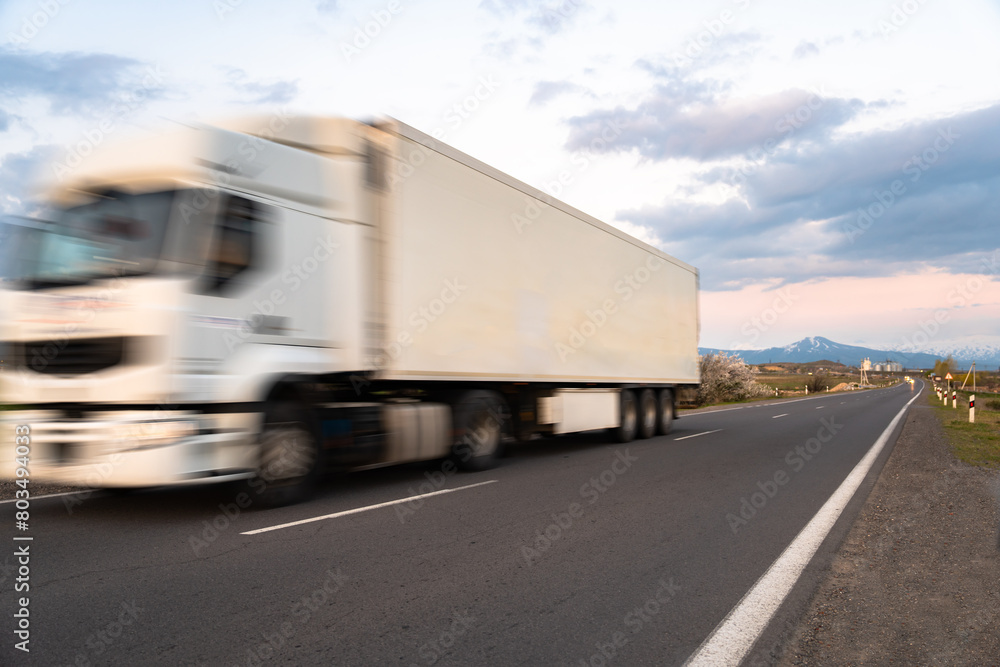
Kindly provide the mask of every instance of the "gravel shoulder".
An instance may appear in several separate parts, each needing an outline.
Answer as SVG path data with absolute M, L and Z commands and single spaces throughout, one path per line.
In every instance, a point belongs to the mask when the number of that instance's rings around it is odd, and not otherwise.
M 899 438 L 858 518 L 845 539 L 777 664 L 787 667 L 809 665 L 1000 665 L 1000 472 L 969 466 L 954 459 L 940 423 L 924 399 L 912 405 Z

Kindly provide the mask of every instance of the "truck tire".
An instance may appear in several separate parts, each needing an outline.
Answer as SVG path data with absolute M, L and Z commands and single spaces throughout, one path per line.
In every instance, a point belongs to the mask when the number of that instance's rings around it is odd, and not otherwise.
M 658 392 L 657 403 L 657 433 L 661 435 L 666 435 L 671 431 L 674 413 L 673 391 L 670 389 L 663 389 Z
M 632 390 L 626 389 L 622 389 L 620 393 L 620 424 L 615 430 L 616 440 L 621 443 L 626 443 L 634 440 L 637 432 L 638 412 L 636 402 L 635 394 Z
M 506 423 L 505 403 L 497 392 L 476 390 L 467 392 L 461 395 L 453 406 L 453 420 L 455 439 L 452 450 L 452 457 L 459 468 L 466 471 L 481 471 L 494 467 L 501 453 Z
M 280 403 L 267 410 L 260 440 L 259 474 L 250 483 L 261 506 L 276 507 L 292 504 L 308 499 L 314 493 L 320 470 L 320 450 L 316 427 L 306 411 L 290 403 Z
M 644 389 L 639 393 L 638 412 L 638 426 L 637 437 L 641 439 L 648 439 L 656 434 L 658 423 L 658 410 L 657 399 L 652 389 Z

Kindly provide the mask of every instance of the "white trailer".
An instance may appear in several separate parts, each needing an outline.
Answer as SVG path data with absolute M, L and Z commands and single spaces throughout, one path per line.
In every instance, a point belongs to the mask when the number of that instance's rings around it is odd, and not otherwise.
M 364 123 L 346 119 L 272 116 L 197 127 L 110 147 L 56 178 L 44 193 L 51 213 L 33 224 L 40 252 L 0 296 L 5 312 L 0 337 L 7 345 L 0 399 L 16 406 L 4 414 L 4 443 L 15 443 L 15 428 L 30 431 L 31 479 L 101 487 L 130 487 L 250 478 L 264 501 L 276 504 L 304 497 L 325 467 L 350 468 L 451 457 L 459 468 L 481 469 L 493 464 L 505 439 L 611 428 L 620 442 L 669 431 L 676 388 L 698 383 L 697 270 L 396 120 Z M 0 476 L 14 476 L 13 455 L 0 462 Z

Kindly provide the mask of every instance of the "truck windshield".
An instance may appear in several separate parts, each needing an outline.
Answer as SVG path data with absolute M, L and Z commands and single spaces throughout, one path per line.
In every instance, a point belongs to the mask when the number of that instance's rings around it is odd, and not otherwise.
M 9 217 L 0 222 L 0 285 L 9 286 L 34 271 L 41 241 L 45 233 L 45 226 L 37 221 L 21 218 Z
M 30 242 L 24 243 L 24 252 L 18 254 L 16 275 L 8 276 L 21 288 L 34 289 L 56 286 L 85 284 L 99 279 L 128 275 L 138 275 L 152 272 L 160 256 L 175 193 L 169 190 L 137 194 L 109 191 L 94 195 L 91 201 L 72 207 L 51 209 L 46 216 L 48 222 L 39 226 Z

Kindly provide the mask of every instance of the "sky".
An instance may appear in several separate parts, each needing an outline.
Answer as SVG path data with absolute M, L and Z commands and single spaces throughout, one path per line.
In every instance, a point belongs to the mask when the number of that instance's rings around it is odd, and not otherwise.
M 808 336 L 890 349 L 945 351 L 971 345 L 1000 345 L 1000 61 L 1000 0 L 811 2 L 727 0 L 712 3 L 483 0 L 479 2 L 304 0 L 180 0 L 166 4 L 103 0 L 0 0 L 0 213 L 30 211 L 30 183 L 128 131 L 153 131 L 171 123 L 271 111 L 356 117 L 394 116 L 699 268 L 702 347 L 750 349 L 784 345 Z

